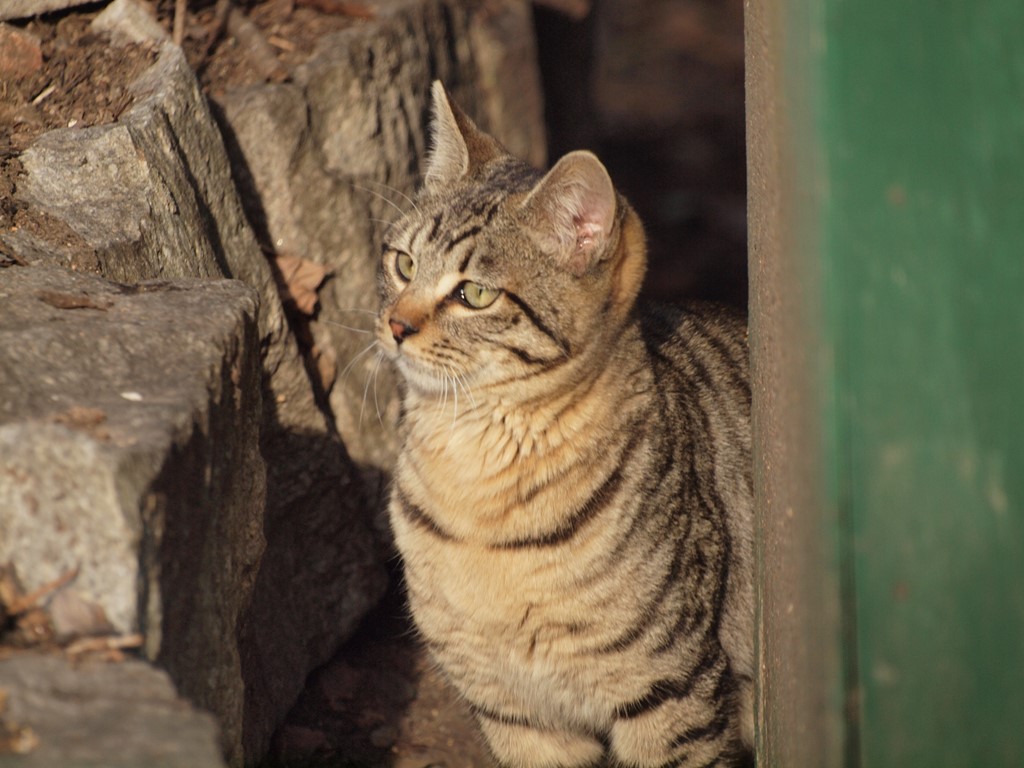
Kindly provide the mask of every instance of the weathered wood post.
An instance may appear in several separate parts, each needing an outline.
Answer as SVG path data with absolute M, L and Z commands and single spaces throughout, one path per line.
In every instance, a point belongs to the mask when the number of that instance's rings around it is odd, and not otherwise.
M 1024 45 L 1024 6 L 1014 0 L 948 3 L 926 8 L 875 0 L 751 0 L 747 6 L 748 125 L 752 327 L 762 590 L 759 758 L 764 766 L 1008 766 L 1024 764 L 1024 266 Z

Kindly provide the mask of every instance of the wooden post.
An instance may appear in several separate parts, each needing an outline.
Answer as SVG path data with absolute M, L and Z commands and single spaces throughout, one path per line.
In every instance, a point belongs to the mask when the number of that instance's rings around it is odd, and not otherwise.
M 1024 766 L 1024 42 L 1024 5 L 1017 0 L 948 1 L 924 6 L 880 0 L 749 0 L 747 8 L 748 122 L 751 298 L 761 582 L 759 759 L 772 766 Z

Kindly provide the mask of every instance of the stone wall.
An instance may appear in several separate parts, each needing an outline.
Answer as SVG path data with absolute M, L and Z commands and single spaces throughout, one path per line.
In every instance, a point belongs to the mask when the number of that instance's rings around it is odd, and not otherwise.
M 312 56 L 285 82 L 224 91 L 211 109 L 180 49 L 165 41 L 153 66 L 132 84 L 134 105 L 114 124 L 51 131 L 21 154 L 15 202 L 49 226 L 0 229 L 0 342 L 0 563 L 11 561 L 29 589 L 78 567 L 78 577 L 64 590 L 108 619 L 113 632 L 142 634 L 144 657 L 166 670 L 180 694 L 217 717 L 224 756 L 233 764 L 258 758 L 311 671 L 332 655 L 384 590 L 387 544 L 378 512 L 393 451 L 394 388 L 372 352 L 357 358 L 369 341 L 343 326 L 370 326 L 357 318 L 375 307 L 375 272 L 382 228 L 414 191 L 426 151 L 429 85 L 440 77 L 464 106 L 514 150 L 541 164 L 545 156 L 529 6 L 515 0 L 385 0 L 372 20 L 322 38 Z M 268 250 L 301 256 L 328 269 L 317 315 L 295 330 L 279 298 Z

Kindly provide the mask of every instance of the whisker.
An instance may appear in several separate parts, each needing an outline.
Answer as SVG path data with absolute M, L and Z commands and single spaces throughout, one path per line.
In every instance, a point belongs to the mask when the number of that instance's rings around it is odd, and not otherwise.
M 378 345 L 378 341 L 374 339 L 374 341 L 357 354 L 355 355 L 342 372 L 339 377 L 344 384 L 347 375 L 357 361 L 371 350 Z
M 447 405 L 448 393 L 448 378 L 446 370 L 441 373 L 442 378 L 443 392 L 443 400 L 439 404 L 439 410 L 443 411 Z
M 367 396 L 372 377 L 373 376 L 367 376 L 364 385 L 364 390 L 360 408 L 359 422 L 359 426 L 361 430 Z M 379 361 L 380 352 L 378 352 L 378 365 Z
M 471 389 L 466 381 L 464 376 L 461 376 L 457 373 L 456 376 L 461 382 L 466 393 L 469 398 L 473 408 L 477 410 L 478 406 L 472 393 Z
M 388 184 L 374 180 L 369 180 L 369 183 L 374 183 L 389 191 L 394 192 L 400 196 L 411 205 L 418 215 L 422 215 L 422 213 L 412 198 L 404 193 L 400 190 Z
M 403 217 L 407 215 L 407 212 L 402 210 L 394 201 L 382 194 L 369 188 L 357 184 L 353 184 L 353 188 L 367 192 L 377 197 L 390 205 L 398 211 Z
M 454 405 L 451 429 L 454 433 L 458 411 L 458 380 L 457 375 L 453 370 L 452 374 L 453 392 L 453 401 Z
M 453 389 L 453 412 L 447 445 L 450 450 L 456 431 L 458 412 L 458 395 L 460 378 L 458 373 L 453 369 L 448 366 L 445 366 L 446 373 L 450 376 Z
M 384 427 L 383 421 L 379 405 L 377 389 L 377 377 L 384 355 L 382 351 L 378 351 L 377 362 L 372 376 L 373 380 L 373 388 L 375 408 L 380 426 Z
M 374 332 L 373 330 L 360 329 L 334 321 L 333 321 L 322 318 L 319 320 L 329 325 L 340 327 L 358 333 L 370 334 Z

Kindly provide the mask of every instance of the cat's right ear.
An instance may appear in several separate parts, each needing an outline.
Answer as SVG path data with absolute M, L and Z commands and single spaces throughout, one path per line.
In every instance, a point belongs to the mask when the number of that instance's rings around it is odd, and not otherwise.
M 609 175 L 601 162 L 589 151 L 574 151 L 563 157 L 533 189 L 523 204 L 531 229 L 542 248 L 577 276 L 582 275 L 604 258 L 616 215 L 617 197 Z
M 471 119 L 448 96 L 440 80 L 433 82 L 431 90 L 433 115 L 431 131 L 432 145 L 427 161 L 424 182 L 427 187 L 441 187 L 460 180 L 474 169 L 502 152 L 500 145 L 492 138 L 478 129 Z

